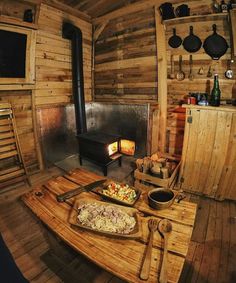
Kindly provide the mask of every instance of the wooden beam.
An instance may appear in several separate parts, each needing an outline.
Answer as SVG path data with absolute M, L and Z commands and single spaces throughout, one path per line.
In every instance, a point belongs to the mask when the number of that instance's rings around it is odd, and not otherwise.
M 166 43 L 164 25 L 161 24 L 161 16 L 158 10 L 158 7 L 155 7 L 155 15 L 156 37 L 157 52 L 158 72 L 158 92 L 159 114 L 159 149 L 162 153 L 166 151 L 166 135 L 167 113 L 167 64 L 166 47 Z
M 132 4 L 130 4 L 126 6 L 116 10 L 103 16 L 93 19 L 92 22 L 94 25 L 103 23 L 103 22 L 107 20 L 111 20 L 119 17 L 122 16 L 132 13 L 144 10 L 154 6 L 158 6 L 163 3 L 167 1 L 164 0 L 142 0 L 142 1 Z
M 109 21 L 110 20 L 106 20 L 105 22 L 97 26 L 97 29 L 96 27 L 94 31 L 93 38 L 94 42 L 96 42 L 99 36 L 105 28 Z
M 236 9 L 232 9 L 234 10 L 230 10 L 230 20 L 231 28 L 230 26 L 231 30 L 231 51 L 232 57 L 236 56 L 236 29 L 235 25 L 236 21 Z
M 88 22 L 91 22 L 91 17 L 85 13 L 84 13 L 73 8 L 69 6 L 57 1 L 58 0 L 42 0 L 42 4 L 43 3 L 47 5 L 51 6 L 64 12 L 68 13 L 77 17 Z

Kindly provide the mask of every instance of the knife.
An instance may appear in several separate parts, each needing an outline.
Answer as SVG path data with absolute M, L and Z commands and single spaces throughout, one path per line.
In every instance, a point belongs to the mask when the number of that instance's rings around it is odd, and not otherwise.
M 57 196 L 56 197 L 58 202 L 64 202 L 65 200 L 75 196 L 85 191 L 90 191 L 94 188 L 104 183 L 108 179 L 103 179 L 91 183 L 87 185 L 81 186 L 78 187 L 74 189 L 64 193 Z

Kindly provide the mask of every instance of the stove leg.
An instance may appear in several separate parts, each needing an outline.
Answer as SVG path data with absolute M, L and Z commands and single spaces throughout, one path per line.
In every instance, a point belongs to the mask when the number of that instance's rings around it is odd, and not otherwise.
M 104 176 L 107 176 L 107 166 L 103 166 L 103 172 Z
M 82 162 L 82 158 L 83 157 L 79 156 L 79 162 L 81 166 L 83 165 Z
M 119 160 L 119 167 L 123 166 L 122 165 L 122 157 L 120 157 Z

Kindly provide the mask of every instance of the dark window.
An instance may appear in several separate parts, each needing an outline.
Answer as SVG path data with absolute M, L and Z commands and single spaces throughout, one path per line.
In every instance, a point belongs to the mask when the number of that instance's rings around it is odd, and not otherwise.
M 27 35 L 3 30 L 0 30 L 0 77 L 7 78 L 25 78 L 25 71 L 26 51 Z

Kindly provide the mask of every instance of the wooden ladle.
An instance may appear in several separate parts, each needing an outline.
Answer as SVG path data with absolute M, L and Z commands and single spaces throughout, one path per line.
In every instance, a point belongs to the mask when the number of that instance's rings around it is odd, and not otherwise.
M 167 283 L 167 270 L 168 258 L 167 260 L 168 252 L 167 248 L 168 246 L 168 239 L 170 234 L 172 230 L 172 226 L 171 222 L 167 219 L 162 219 L 159 223 L 158 228 L 160 233 L 163 235 L 164 239 L 164 251 L 163 258 L 160 275 L 159 282 L 162 283 Z
M 176 79 L 180 81 L 184 80 L 185 76 L 185 74 L 182 70 L 182 55 L 179 55 L 179 69 L 176 75 Z
M 170 75 L 170 79 L 174 79 L 175 78 L 174 67 L 174 57 L 175 56 L 171 55 L 171 61 L 170 59 L 171 63 L 171 68 Z
M 158 222 L 157 220 L 152 218 L 148 220 L 148 226 L 150 230 L 150 234 L 147 249 L 146 247 L 146 251 L 143 263 L 140 274 L 140 278 L 144 280 L 147 280 L 149 277 L 151 262 L 152 249 L 153 241 L 153 233 L 157 230 L 158 226 Z

